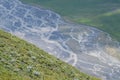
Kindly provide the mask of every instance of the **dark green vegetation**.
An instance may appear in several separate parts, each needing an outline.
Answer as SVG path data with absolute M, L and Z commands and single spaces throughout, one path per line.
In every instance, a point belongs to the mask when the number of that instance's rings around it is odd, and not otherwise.
M 89 76 L 83 73 L 79 72 L 80 71 L 71 66 L 50 55 L 45 52 L 42 50 L 41 50 L 35 46 L 31 44 L 26 42 L 23 40 L 18 39 L 18 38 L 0 30 L 0 80 L 99 80 L 94 77 Z
M 46 8 L 49 9 L 50 9 L 58 13 L 65 18 L 67 18 L 69 20 L 82 24 L 84 24 L 96 27 L 110 34 L 113 38 L 118 40 L 119 42 L 120 40 L 120 21 L 119 23 L 120 19 L 120 0 L 21 0 L 21 1 L 36 5 L 36 4 Z

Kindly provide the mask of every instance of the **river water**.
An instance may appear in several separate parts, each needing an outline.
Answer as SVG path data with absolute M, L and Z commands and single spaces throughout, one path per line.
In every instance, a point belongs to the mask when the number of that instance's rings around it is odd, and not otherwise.
M 39 8 L 32 6 L 24 4 L 17 0 L 0 0 L 0 29 L 4 30 L 25 40 L 33 44 L 34 44 L 44 50 L 50 54 L 55 56 L 79 69 L 81 71 L 89 74 L 95 76 L 102 78 L 104 80 L 120 80 L 120 60 L 119 62 L 120 56 L 120 44 L 116 41 L 112 40 L 112 38 L 106 33 L 102 31 L 92 27 L 84 25 L 77 24 L 73 24 L 64 20 L 63 19 L 60 15 L 52 11 L 41 8 Z

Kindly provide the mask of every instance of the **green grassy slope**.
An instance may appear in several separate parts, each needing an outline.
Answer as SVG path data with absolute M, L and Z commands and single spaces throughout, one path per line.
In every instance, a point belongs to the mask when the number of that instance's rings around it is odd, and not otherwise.
M 21 1 L 33 4 L 37 5 L 36 4 L 52 10 L 58 13 L 62 16 L 72 21 L 82 24 L 84 24 L 96 27 L 110 34 L 113 38 L 118 40 L 119 42 L 120 40 L 120 21 L 119 23 L 120 19 L 120 0 L 21 0 Z
M 0 30 L 0 80 L 99 80 L 94 77 L 89 76 L 83 73 L 79 72 L 80 71 L 71 66 L 48 54 L 42 50 L 41 50 L 35 46 L 31 44 L 24 41 L 25 40 L 18 39 L 18 38 Z

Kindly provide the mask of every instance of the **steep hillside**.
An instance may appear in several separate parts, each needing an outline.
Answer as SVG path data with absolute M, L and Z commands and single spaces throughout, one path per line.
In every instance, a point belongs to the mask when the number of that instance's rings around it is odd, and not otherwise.
M 119 22 L 120 18 L 120 0 L 98 0 L 100 1 L 92 0 L 73 0 L 75 1 L 71 0 L 21 0 L 21 1 L 33 4 L 42 6 L 46 8 L 51 9 L 54 11 L 55 11 L 64 17 L 73 21 L 81 24 L 85 24 L 96 27 L 110 34 L 113 38 L 118 40 L 119 42 L 120 40 L 120 26 L 119 28 L 120 24 Z
M 19 39 L 18 38 L 0 30 L 0 80 L 99 80 L 97 79 L 89 76 L 85 74 L 78 71 L 78 70 L 71 66 L 50 55 L 31 44 L 28 43 L 23 40 Z

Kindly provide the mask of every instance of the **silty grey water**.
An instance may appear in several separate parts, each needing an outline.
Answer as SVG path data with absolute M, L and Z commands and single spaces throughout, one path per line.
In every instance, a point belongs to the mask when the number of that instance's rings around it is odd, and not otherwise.
M 120 45 L 117 41 L 113 41 L 110 36 L 106 33 L 95 28 L 89 26 L 74 24 L 64 21 L 61 16 L 52 11 L 40 8 L 39 8 L 24 4 L 17 0 L 0 0 L 0 29 L 2 29 L 15 35 L 23 39 L 32 43 L 46 51 L 50 54 L 51 54 L 72 65 L 84 72 L 101 78 L 104 80 L 120 80 L 120 63 L 119 59 L 120 53 Z

